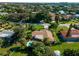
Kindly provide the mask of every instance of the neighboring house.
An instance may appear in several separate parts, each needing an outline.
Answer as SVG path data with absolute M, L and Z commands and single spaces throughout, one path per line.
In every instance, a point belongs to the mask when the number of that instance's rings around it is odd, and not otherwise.
M 14 31 L 9 30 L 5 30 L 1 32 L 0 33 L 0 38 L 1 38 L 9 42 L 13 39 L 12 36 L 14 35 Z
M 62 10 L 60 10 L 59 13 L 62 14 L 67 14 Z
M 62 15 L 62 17 L 66 20 L 68 20 L 73 18 L 72 15 L 68 14 L 66 15 Z
M 56 14 L 51 12 L 49 12 L 49 16 L 50 16 L 52 21 L 56 20 L 55 19 Z
M 79 14 L 75 14 L 74 16 L 75 18 L 79 18 Z
M 54 42 L 55 41 L 53 36 L 51 32 L 52 31 L 46 30 L 41 30 L 39 31 L 33 31 L 32 33 L 32 37 L 36 39 L 38 39 L 42 41 L 46 38 L 49 38 L 47 39 L 51 42 Z
M 60 14 L 59 19 L 62 20 L 63 19 L 68 20 L 74 18 L 74 15 L 68 14 L 67 14 L 63 11 L 62 10 L 58 12 L 60 12 L 59 16 Z M 50 12 L 49 15 L 50 16 L 52 21 L 55 21 L 56 13 L 54 13 Z
M 70 30 L 70 33 L 67 32 L 69 31 L 60 31 L 60 39 L 61 37 L 64 41 L 71 42 L 75 42 L 79 41 L 79 30 L 75 29 Z M 67 35 L 68 33 L 68 37 Z

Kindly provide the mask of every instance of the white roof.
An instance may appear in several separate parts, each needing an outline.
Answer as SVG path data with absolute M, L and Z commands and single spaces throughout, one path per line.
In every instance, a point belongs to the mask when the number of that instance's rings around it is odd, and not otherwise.
M 9 30 L 5 30 L 1 32 L 0 33 L 0 37 L 10 37 L 15 33 L 13 31 Z
M 62 10 L 58 11 L 62 14 L 64 14 L 66 13 Z
M 75 17 L 79 17 L 79 14 L 75 14 Z

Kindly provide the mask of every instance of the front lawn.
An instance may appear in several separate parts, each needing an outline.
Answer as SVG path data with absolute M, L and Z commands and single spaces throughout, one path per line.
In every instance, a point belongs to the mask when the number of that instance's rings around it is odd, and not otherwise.
M 0 56 L 6 55 L 8 52 L 8 48 L 0 48 Z
M 35 24 L 33 24 L 33 28 L 36 30 L 39 30 L 44 29 L 43 25 Z
M 61 52 L 61 54 L 64 50 L 65 49 L 79 49 L 79 42 L 74 42 L 70 43 L 64 42 L 63 43 L 56 45 L 52 46 L 51 48 L 54 50 L 60 50 Z
M 27 52 L 25 55 L 25 53 L 17 52 L 12 52 L 12 54 L 11 52 L 9 56 L 27 56 Z
M 53 32 L 54 38 L 56 42 L 60 42 L 59 38 L 58 37 L 55 32 Z

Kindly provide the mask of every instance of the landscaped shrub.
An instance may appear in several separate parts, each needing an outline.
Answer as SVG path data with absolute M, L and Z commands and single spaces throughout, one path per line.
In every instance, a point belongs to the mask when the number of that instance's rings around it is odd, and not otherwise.
M 63 53 L 64 56 L 79 56 L 79 49 L 76 50 L 72 49 L 65 49 Z

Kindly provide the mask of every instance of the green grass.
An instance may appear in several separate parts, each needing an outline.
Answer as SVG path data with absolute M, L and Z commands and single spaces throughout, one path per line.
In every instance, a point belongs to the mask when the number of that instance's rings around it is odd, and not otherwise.
M 16 52 L 12 52 L 8 50 L 11 48 L 18 47 L 20 47 L 15 44 L 12 45 L 12 46 L 5 48 L 0 48 L 0 56 L 3 56 L 8 54 L 11 56 L 26 56 L 27 54 L 28 53 Z M 21 48 L 23 48 L 22 46 Z M 11 53 L 9 53 L 9 52 L 10 52 Z
M 57 45 L 52 46 L 52 49 L 55 50 L 60 50 L 62 54 L 65 48 L 66 49 L 79 49 L 79 42 L 71 43 L 64 42 L 64 43 Z
M 34 24 L 33 26 L 35 30 L 40 30 L 45 28 L 41 25 Z
M 51 49 L 54 50 L 60 50 L 62 54 L 65 48 L 66 49 L 79 49 L 79 42 L 70 43 L 64 42 L 61 43 L 56 45 L 51 46 Z M 57 27 L 56 31 L 55 28 L 53 34 L 56 41 L 57 42 L 61 42 L 56 34 L 60 29 L 67 30 L 69 29 L 66 27 Z M 18 47 L 15 45 L 13 45 L 7 48 L 0 48 L 0 55 L 4 55 L 7 54 L 8 50 L 13 47 Z M 27 54 L 28 53 L 16 52 L 12 52 L 11 51 L 10 56 L 26 56 Z M 44 28 L 42 25 L 35 25 L 37 24 L 33 25 L 33 26 L 35 29 L 36 30 L 40 30 Z M 77 21 L 73 20 L 75 21 L 72 21 L 66 22 L 66 24 L 77 23 Z M 52 29 L 53 29 L 53 28 L 52 27 Z
M 56 32 L 60 31 L 61 30 L 68 30 L 68 27 L 64 26 L 65 27 L 61 26 L 58 26 L 56 30 Z
M 79 23 L 78 21 L 73 20 L 68 22 L 67 23 L 67 24 L 71 24 L 72 22 L 72 24 Z
M 27 56 L 27 54 L 19 52 L 12 52 L 11 51 L 10 56 Z
M 2 55 L 2 56 L 6 54 L 8 50 L 8 48 L 0 48 L 0 55 Z
M 69 43 L 65 42 L 62 42 L 60 40 L 56 34 L 60 29 L 67 30 L 69 29 L 66 27 L 60 27 L 58 26 L 56 30 L 54 30 L 53 34 L 56 42 L 60 42 L 59 44 L 54 45 L 51 47 L 53 51 L 54 50 L 60 50 L 62 55 L 62 52 L 63 54 L 64 49 L 79 49 L 79 42 L 73 42 Z
M 69 21 L 62 21 L 59 23 L 64 24 L 69 24 L 73 23 L 71 24 L 79 23 L 79 19 L 73 19 Z
M 53 32 L 54 37 L 56 42 L 60 42 L 60 41 L 55 32 Z

